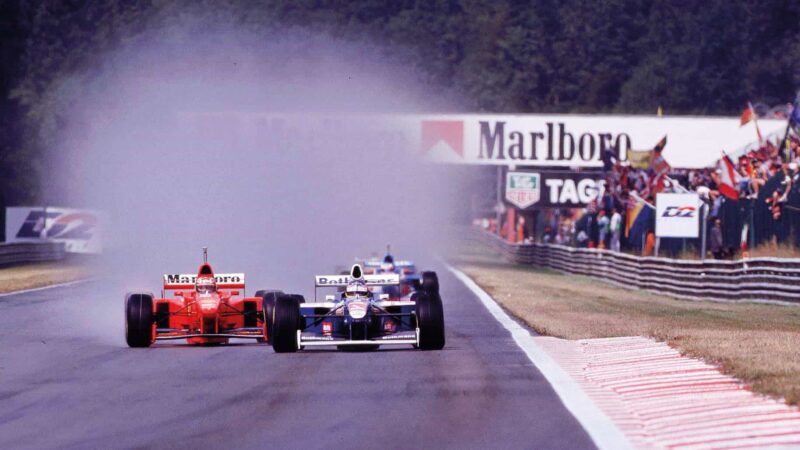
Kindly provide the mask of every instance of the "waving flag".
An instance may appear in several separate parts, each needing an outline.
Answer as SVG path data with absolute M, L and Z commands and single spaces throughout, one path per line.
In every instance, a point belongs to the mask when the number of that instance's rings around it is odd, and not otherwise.
M 719 167 L 721 172 L 719 190 L 724 196 L 733 200 L 738 200 L 738 192 L 736 188 L 739 185 L 740 177 L 737 172 L 733 163 L 728 156 L 728 155 L 723 152 L 723 156 L 720 161 Z
M 793 106 L 793 108 L 789 119 L 792 126 L 796 128 L 800 126 L 800 100 L 796 100 Z
M 625 234 L 631 244 L 635 248 L 641 248 L 645 236 L 649 228 L 649 224 L 654 220 L 654 208 L 641 198 L 634 194 L 629 197 L 627 208 L 627 213 L 625 230 Z
M 746 109 L 742 112 L 740 119 L 740 126 L 744 126 L 755 118 L 755 114 L 753 109 L 751 105 L 748 102 L 748 105 Z
M 759 143 L 763 143 L 763 137 L 757 122 L 758 117 L 751 103 L 748 101 L 748 106 L 743 112 L 740 118 L 740 127 L 743 126 L 753 120 L 755 127 Z
M 651 150 L 634 150 L 629 148 L 627 151 L 627 159 L 629 163 L 631 168 L 645 170 L 650 167 Z

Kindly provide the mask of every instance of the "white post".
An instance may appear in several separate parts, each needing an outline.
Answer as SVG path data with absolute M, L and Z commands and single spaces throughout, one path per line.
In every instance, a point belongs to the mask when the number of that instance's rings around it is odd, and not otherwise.
M 497 166 L 497 175 L 496 198 L 496 203 L 495 207 L 496 213 L 496 232 L 499 237 L 501 234 L 501 227 L 502 213 L 501 208 L 503 196 L 503 187 L 502 170 L 502 166 Z
M 700 259 L 704 260 L 706 256 L 707 224 L 707 220 L 708 206 L 704 201 L 701 207 L 701 240 L 700 253 L 701 251 Z

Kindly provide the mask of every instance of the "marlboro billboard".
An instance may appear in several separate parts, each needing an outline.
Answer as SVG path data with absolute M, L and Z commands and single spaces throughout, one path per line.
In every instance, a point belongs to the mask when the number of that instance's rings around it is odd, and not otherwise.
M 756 139 L 755 131 L 748 126 L 740 127 L 738 118 L 575 115 L 488 115 L 456 115 L 418 116 L 418 122 L 422 152 L 429 160 L 449 163 L 490 165 L 586 168 L 602 167 L 602 155 L 609 152 L 620 161 L 627 160 L 628 150 L 649 150 L 666 135 L 669 143 L 664 150 L 664 158 L 675 168 L 705 167 L 711 165 L 719 158 L 723 149 L 736 150 Z M 763 120 L 758 123 L 766 134 L 785 128 L 785 121 Z
M 232 130 L 236 131 L 238 145 L 251 145 L 287 153 L 303 147 L 325 146 L 328 141 L 335 140 L 347 148 L 346 138 L 354 140 L 356 145 L 391 147 L 420 154 L 430 161 L 458 164 L 520 166 L 551 168 L 602 168 L 603 153 L 610 153 L 619 160 L 626 162 L 629 150 L 648 151 L 666 135 L 669 141 L 662 155 L 673 168 L 700 168 L 714 165 L 724 150 L 733 153 L 757 140 L 753 123 L 740 127 L 739 117 L 658 117 L 652 116 L 501 114 L 427 114 L 369 115 L 281 114 L 221 111 L 181 113 L 177 121 L 185 131 L 210 141 L 223 138 Z M 782 138 L 787 122 L 783 120 L 759 120 L 759 125 L 764 136 L 779 134 Z

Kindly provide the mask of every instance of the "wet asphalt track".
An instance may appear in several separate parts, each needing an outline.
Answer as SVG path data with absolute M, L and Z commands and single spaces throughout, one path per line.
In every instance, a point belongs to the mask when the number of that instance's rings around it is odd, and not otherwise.
M 448 343 L 443 351 L 423 352 L 411 349 L 356 353 L 321 350 L 285 355 L 274 354 L 270 347 L 247 343 L 222 347 L 194 347 L 161 343 L 149 349 L 129 349 L 124 344 L 121 293 L 101 300 L 102 283 L 97 282 L 0 298 L 0 449 L 45 448 L 428 448 L 516 448 L 571 449 L 595 448 L 590 439 L 504 329 L 487 312 L 471 292 L 440 267 Z

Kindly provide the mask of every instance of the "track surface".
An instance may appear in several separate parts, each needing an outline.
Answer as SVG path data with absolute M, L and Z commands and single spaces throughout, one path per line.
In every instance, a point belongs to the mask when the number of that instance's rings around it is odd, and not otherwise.
M 118 448 L 141 447 L 178 448 L 524 448 L 572 449 L 595 448 L 589 437 L 561 403 L 543 377 L 471 293 L 445 270 L 439 270 L 445 307 L 447 345 L 443 351 L 387 350 L 359 354 L 322 350 L 280 356 L 264 345 L 246 343 L 221 347 L 195 347 L 159 344 L 149 349 L 128 349 L 123 341 L 122 292 L 100 299 L 97 293 L 110 291 L 100 282 L 0 298 L 0 448 Z

